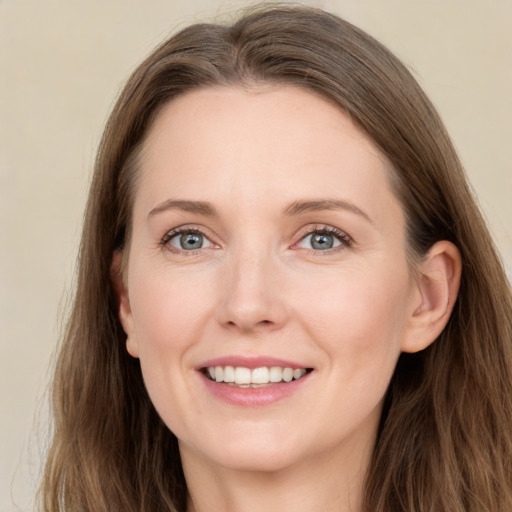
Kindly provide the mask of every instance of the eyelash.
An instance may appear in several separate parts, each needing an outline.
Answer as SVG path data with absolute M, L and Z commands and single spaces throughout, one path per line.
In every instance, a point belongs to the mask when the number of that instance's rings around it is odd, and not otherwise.
M 317 234 L 326 234 L 335 237 L 340 242 L 339 246 L 324 250 L 306 249 L 317 254 L 330 254 L 350 247 L 354 244 L 352 238 L 346 233 L 332 226 L 326 225 L 315 225 L 317 226 L 305 228 L 307 229 L 301 233 L 299 237 L 299 241 L 294 243 L 292 247 L 296 246 L 309 236 Z
M 187 255 L 193 255 L 198 253 L 202 249 L 192 250 L 181 250 L 177 248 L 169 246 L 169 243 L 172 239 L 180 235 L 185 234 L 197 234 L 202 236 L 208 240 L 210 239 L 203 231 L 197 228 L 192 227 L 182 226 L 173 229 L 164 235 L 159 244 L 162 248 L 167 248 L 170 252 L 184 253 Z
M 317 225 L 306 229 L 300 233 L 298 241 L 292 244 L 292 249 L 309 236 L 316 234 L 325 234 L 336 237 L 340 243 L 339 246 L 324 250 L 306 249 L 317 254 L 322 253 L 329 254 L 338 250 L 351 247 L 354 244 L 352 238 L 344 232 L 332 226 L 324 225 Z M 177 248 L 169 246 L 169 242 L 174 238 L 183 234 L 197 234 L 202 236 L 212 243 L 208 235 L 199 228 L 182 226 L 173 229 L 164 235 L 159 244 L 161 248 L 166 248 L 170 251 L 192 255 L 196 254 L 202 249 L 192 250 L 181 250 Z

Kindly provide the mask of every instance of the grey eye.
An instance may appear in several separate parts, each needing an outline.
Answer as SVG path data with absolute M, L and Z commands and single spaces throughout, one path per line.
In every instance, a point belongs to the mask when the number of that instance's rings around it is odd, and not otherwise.
M 338 247 L 343 244 L 339 237 L 333 234 L 326 232 L 319 232 L 313 232 L 304 237 L 297 246 L 302 248 L 323 251 Z
M 203 234 L 195 233 L 184 233 L 175 236 L 171 239 L 170 243 L 172 246 L 185 251 L 190 250 L 195 250 L 203 248 L 204 240 Z
M 311 248 L 318 250 L 323 250 L 332 248 L 334 245 L 334 237 L 331 235 L 323 233 L 313 233 L 311 236 Z

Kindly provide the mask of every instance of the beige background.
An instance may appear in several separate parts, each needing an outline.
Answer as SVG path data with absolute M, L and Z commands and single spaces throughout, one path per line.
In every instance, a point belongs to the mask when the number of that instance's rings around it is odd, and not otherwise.
M 135 65 L 170 32 L 189 23 L 227 12 L 247 2 L 203 0 L 157 1 L 50 1 L 0 0 L 0 512 L 32 509 L 32 498 L 40 470 L 39 455 L 47 443 L 49 426 L 46 393 L 51 357 L 72 287 L 74 266 L 82 213 L 95 150 L 103 124 L 119 88 Z M 512 168 L 510 150 L 512 143 L 512 0 L 327 0 L 304 2 L 330 9 L 365 29 L 388 45 L 409 65 L 437 105 L 455 141 L 510 272 L 512 267 Z

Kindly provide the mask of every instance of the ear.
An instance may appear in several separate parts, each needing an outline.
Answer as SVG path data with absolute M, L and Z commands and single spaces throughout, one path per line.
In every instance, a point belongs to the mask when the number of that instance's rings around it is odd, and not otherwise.
M 115 251 L 113 255 L 112 261 L 110 269 L 111 279 L 117 299 L 118 307 L 118 313 L 119 319 L 127 336 L 126 345 L 128 353 L 133 357 L 139 357 L 139 350 L 134 325 L 133 317 L 130 305 L 127 287 L 123 279 L 122 264 L 122 255 L 121 251 Z
M 459 288 L 462 267 L 460 253 L 455 245 L 447 241 L 440 241 L 433 245 L 424 260 L 420 263 L 416 280 L 416 291 L 409 318 L 408 328 L 402 343 L 402 351 L 411 353 L 423 350 L 436 340 L 448 322 L 456 300 Z

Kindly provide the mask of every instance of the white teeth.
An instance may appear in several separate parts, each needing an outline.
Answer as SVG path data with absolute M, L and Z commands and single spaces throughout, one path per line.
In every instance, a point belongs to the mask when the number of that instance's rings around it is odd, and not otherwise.
M 236 367 L 235 370 L 235 383 L 238 384 L 250 384 L 251 382 L 251 370 L 248 368 L 240 367 Z
M 224 369 L 224 382 L 228 383 L 232 383 L 235 382 L 235 371 L 234 367 L 230 366 L 226 366 Z
M 293 372 L 293 378 L 296 380 L 301 378 L 306 372 L 306 370 L 304 369 L 294 369 Z
M 245 367 L 221 366 L 207 367 L 207 372 L 211 380 L 227 383 L 244 387 L 263 385 L 269 385 L 273 383 L 288 382 L 302 378 L 307 372 L 305 368 L 275 367 L 262 367 L 251 369 Z
M 293 369 L 291 368 L 285 368 L 283 371 L 283 380 L 286 382 L 290 382 L 293 378 Z
M 282 376 L 283 372 L 281 367 L 271 367 L 270 370 L 270 374 L 269 378 L 270 382 L 274 383 L 281 382 L 282 380 Z
M 269 383 L 269 369 L 265 367 L 261 367 L 263 368 L 257 368 L 252 370 L 251 377 L 251 383 L 258 384 L 265 384 Z

